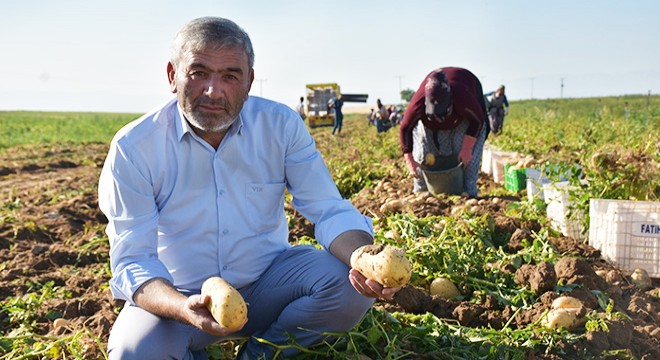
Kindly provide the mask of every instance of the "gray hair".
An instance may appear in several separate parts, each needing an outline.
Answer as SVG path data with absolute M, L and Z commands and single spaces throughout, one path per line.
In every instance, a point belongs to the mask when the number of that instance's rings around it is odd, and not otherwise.
M 171 63 L 176 66 L 182 53 L 187 50 L 200 50 L 208 47 L 218 50 L 223 48 L 239 46 L 244 49 L 248 58 L 249 69 L 253 68 L 255 57 L 251 41 L 247 33 L 235 23 L 230 20 L 218 17 L 202 17 L 193 20 L 184 25 L 176 34 L 173 45 Z

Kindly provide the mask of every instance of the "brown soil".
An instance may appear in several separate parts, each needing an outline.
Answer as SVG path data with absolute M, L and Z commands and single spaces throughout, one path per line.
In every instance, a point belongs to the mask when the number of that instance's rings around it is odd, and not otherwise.
M 3 206 L 0 230 L 0 300 L 31 292 L 32 284 L 52 282 L 57 292 L 65 290 L 72 295 L 63 299 L 51 300 L 37 310 L 36 326 L 40 334 L 63 335 L 86 328 L 105 345 L 111 325 L 121 304 L 113 301 L 107 287 L 109 278 L 107 242 L 101 240 L 106 220 L 98 209 L 96 190 L 97 180 L 107 147 L 101 144 L 91 144 L 82 149 L 62 147 L 32 147 L 0 154 L 0 190 Z M 592 290 L 605 291 L 614 301 L 615 310 L 627 315 L 629 319 L 606 319 L 609 331 L 589 332 L 587 339 L 575 344 L 560 344 L 564 351 L 574 357 L 594 357 L 604 350 L 627 349 L 638 359 L 660 359 L 660 287 L 644 292 L 632 285 L 627 274 L 601 258 L 599 252 L 585 244 L 568 238 L 559 237 L 551 240 L 558 250 L 570 256 L 580 256 L 581 260 L 568 257 L 553 266 L 543 263 L 521 267 L 516 273 L 516 281 L 530 286 L 541 298 L 531 309 L 517 313 L 512 326 L 520 327 L 538 320 L 558 295 L 552 290 L 557 283 L 583 285 L 569 294 L 582 300 L 587 309 L 601 309 Z M 411 182 L 401 172 L 393 172 L 376 187 L 363 189 L 352 201 L 362 213 L 375 217 L 397 211 L 413 211 L 417 216 L 448 215 L 467 207 L 479 213 L 489 212 L 495 220 L 495 232 L 512 238 L 507 250 L 514 252 L 526 245 L 530 230 L 538 230 L 541 224 L 520 224 L 502 213 L 506 204 L 520 199 L 495 197 L 469 200 L 463 197 L 429 196 L 410 196 Z M 488 326 L 499 330 L 514 314 L 509 307 L 502 308 L 493 299 L 486 297 L 476 302 L 448 301 L 429 295 L 425 289 L 407 286 L 391 301 L 376 304 L 388 309 L 417 313 L 430 312 L 444 319 L 454 319 L 465 326 Z M 292 217 L 291 241 L 303 236 L 313 237 L 313 226 L 287 205 L 287 209 Z M 84 358 L 103 358 L 99 349 L 91 337 Z M 484 175 L 479 182 L 481 192 L 485 193 L 500 186 Z M 54 329 L 53 313 L 69 321 L 68 326 Z M 528 354 L 528 359 L 560 359 L 559 354 Z M 4 323 L 9 314 L 0 312 L 0 324 Z M 388 200 L 403 200 L 387 208 Z

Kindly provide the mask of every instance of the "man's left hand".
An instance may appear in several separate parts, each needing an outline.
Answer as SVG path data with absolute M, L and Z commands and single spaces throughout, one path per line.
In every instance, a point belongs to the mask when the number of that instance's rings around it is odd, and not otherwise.
M 392 288 L 387 288 L 375 281 L 367 278 L 355 269 L 351 269 L 349 273 L 349 279 L 354 288 L 361 294 L 367 297 L 376 298 L 380 298 L 388 300 L 391 300 L 394 296 L 402 287 Z

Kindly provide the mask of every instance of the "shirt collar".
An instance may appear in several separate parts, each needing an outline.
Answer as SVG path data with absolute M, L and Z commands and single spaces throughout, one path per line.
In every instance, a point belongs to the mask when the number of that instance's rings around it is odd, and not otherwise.
M 176 127 L 177 137 L 180 142 L 184 135 L 187 133 L 195 134 L 187 121 L 186 121 L 181 108 L 177 101 L 176 122 Z

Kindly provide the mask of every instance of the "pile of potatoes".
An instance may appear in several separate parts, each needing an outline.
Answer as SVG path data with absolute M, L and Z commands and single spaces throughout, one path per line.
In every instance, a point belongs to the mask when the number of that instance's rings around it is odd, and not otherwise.
M 384 182 L 380 181 L 373 192 L 380 198 L 384 198 L 384 201 L 380 208 L 381 213 L 389 213 L 409 211 L 423 205 L 432 196 L 429 192 L 415 193 L 411 194 L 409 189 L 396 189 L 391 182 Z

